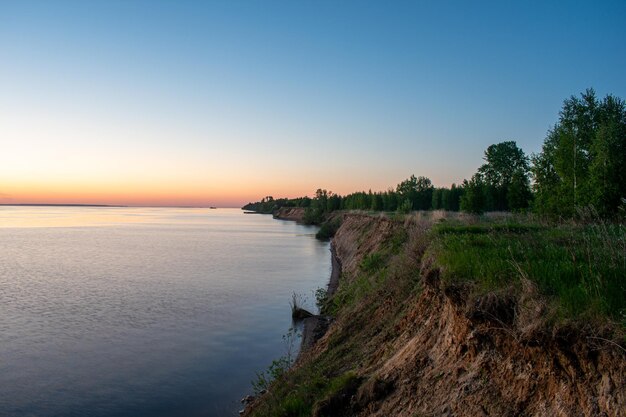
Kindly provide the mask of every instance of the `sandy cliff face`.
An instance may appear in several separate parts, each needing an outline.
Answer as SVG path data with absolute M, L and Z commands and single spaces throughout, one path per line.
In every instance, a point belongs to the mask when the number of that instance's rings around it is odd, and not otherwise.
M 278 219 L 286 220 L 290 220 L 299 222 L 303 222 L 304 216 L 305 208 L 299 207 L 282 207 L 275 212 L 273 216 Z
M 431 415 L 470 416 L 626 416 L 626 355 L 621 349 L 587 331 L 571 328 L 550 329 L 541 324 L 541 304 L 529 283 L 521 299 L 510 300 L 503 294 L 488 295 L 480 299 L 469 300 L 463 288 L 443 288 L 439 278 L 439 272 L 428 257 L 422 258 L 425 243 L 421 238 L 427 226 L 418 222 L 400 224 L 384 219 L 375 219 L 365 216 L 347 216 L 333 241 L 343 268 L 344 285 L 359 274 L 359 266 L 365 257 L 377 251 L 400 227 L 407 231 L 410 237 L 406 245 L 418 271 L 422 289 L 417 296 L 385 301 L 387 308 L 400 310 L 398 314 L 387 314 L 386 318 L 396 321 L 394 337 L 368 352 L 357 372 L 367 379 L 353 399 L 352 414 L 362 416 L 412 416 Z M 320 349 L 348 326 L 342 317 L 320 343 Z M 386 314 L 378 308 L 372 313 L 372 325 L 376 324 L 376 314 Z
M 623 416 L 626 409 L 624 355 L 619 351 L 593 343 L 575 332 L 550 335 L 538 344 L 522 339 L 516 329 L 494 320 L 479 322 L 467 318 L 467 307 L 457 303 L 435 287 L 427 287 L 401 324 L 402 334 L 391 346 L 392 356 L 379 362 L 371 376 L 392 385 L 394 389 L 382 399 L 370 402 L 358 416 L 408 416 L 421 415 L 492 416 L 521 415 L 544 416 Z

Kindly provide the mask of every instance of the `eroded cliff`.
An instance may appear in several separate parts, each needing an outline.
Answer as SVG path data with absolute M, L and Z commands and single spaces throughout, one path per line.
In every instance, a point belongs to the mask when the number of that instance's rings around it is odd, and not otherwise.
M 285 220 L 289 220 L 299 222 L 303 222 L 305 212 L 305 208 L 301 207 L 280 207 L 277 211 L 273 213 L 273 217 L 278 219 Z
M 444 272 L 430 248 L 432 241 L 430 230 L 434 220 L 410 216 L 400 220 L 362 215 L 344 215 L 342 224 L 332 242 L 342 269 L 337 291 L 327 301 L 323 312 L 335 318 L 326 334 L 301 356 L 297 364 L 277 379 L 266 394 L 247 412 L 251 415 L 378 416 L 624 416 L 626 408 L 626 354 L 609 323 L 605 329 L 572 322 L 555 323 L 546 320 L 546 304 L 532 282 L 522 277 L 518 286 L 480 294 L 471 291 L 470 284 L 452 284 L 441 279 Z

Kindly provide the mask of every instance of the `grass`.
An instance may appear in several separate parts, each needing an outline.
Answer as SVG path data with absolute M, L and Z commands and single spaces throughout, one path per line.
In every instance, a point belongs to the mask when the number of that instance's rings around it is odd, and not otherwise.
M 358 380 L 356 374 L 350 371 L 332 375 L 325 366 L 308 366 L 283 377 L 277 386 L 273 386 L 269 393 L 272 397 L 266 398 L 262 406 L 255 411 L 255 415 L 267 417 L 274 416 L 304 417 L 311 415 L 314 409 L 321 409 L 325 406 L 332 405 L 332 399 L 337 397 L 342 392 L 355 385 Z
M 487 292 L 510 286 L 519 286 L 522 275 L 536 284 L 540 292 L 545 295 L 554 307 L 560 319 L 574 319 L 607 317 L 626 326 L 626 225 L 601 223 L 581 225 L 540 226 L 535 224 L 493 223 L 484 222 L 476 225 L 450 224 L 446 223 L 435 226 L 433 249 L 437 261 L 442 268 L 444 281 L 451 283 L 468 282 L 476 283 L 476 291 Z
M 365 258 L 361 264 L 361 270 L 362 272 L 348 282 L 340 286 L 337 292 L 329 301 L 330 302 L 326 307 L 325 312 L 331 315 L 336 315 L 342 310 L 348 307 L 354 307 L 363 300 L 363 298 L 374 292 L 386 278 L 386 274 L 382 266 L 384 261 L 380 255 L 375 253 Z

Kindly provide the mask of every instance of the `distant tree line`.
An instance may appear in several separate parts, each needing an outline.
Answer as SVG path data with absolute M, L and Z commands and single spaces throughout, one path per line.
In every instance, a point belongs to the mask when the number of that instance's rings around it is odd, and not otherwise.
M 435 188 L 428 177 L 412 175 L 393 188 L 381 192 L 363 191 L 342 196 L 319 188 L 313 198 L 281 199 L 276 200 L 269 196 L 256 203 L 250 203 L 243 208 L 269 214 L 283 206 L 306 208 L 305 221 L 318 224 L 330 213 L 336 210 L 364 210 L 408 213 L 413 210 L 441 210 L 480 213 L 491 211 L 533 211 L 541 215 L 573 217 L 581 207 L 592 207 L 601 215 L 607 217 L 615 216 L 626 208 L 626 108 L 623 100 L 608 94 L 602 101 L 596 98 L 594 90 L 589 89 L 578 98 L 573 96 L 565 100 L 557 123 L 549 130 L 540 153 L 528 157 L 515 141 L 506 141 L 487 147 L 484 156 L 484 163 L 471 178 L 449 188 Z
M 267 196 L 258 202 L 250 202 L 242 207 L 242 209 L 266 214 L 271 214 L 282 207 L 310 207 L 312 199 L 306 196 L 298 198 L 290 199 L 285 198 L 275 199 L 271 196 Z

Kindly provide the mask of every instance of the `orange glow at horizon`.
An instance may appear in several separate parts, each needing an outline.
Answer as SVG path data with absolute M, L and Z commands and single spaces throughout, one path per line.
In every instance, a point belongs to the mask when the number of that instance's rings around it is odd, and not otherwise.
M 0 182 L 0 204 L 84 204 L 138 206 L 199 206 L 240 207 L 249 202 L 258 201 L 269 194 L 276 198 L 293 198 L 305 196 L 313 196 L 318 187 L 343 195 L 358 191 L 383 191 L 394 187 L 403 178 L 399 175 L 396 183 L 390 182 L 383 177 L 348 178 L 340 175 L 333 177 L 333 173 L 314 176 L 300 173 L 290 176 L 283 173 L 268 173 L 263 176 L 256 176 L 248 172 L 244 173 L 239 172 L 235 177 L 208 179 L 209 175 L 166 177 L 157 176 L 123 180 L 122 178 L 108 179 L 84 177 L 80 179 L 65 177 L 40 180 L 35 179 L 6 181 Z M 363 188 L 363 182 L 370 185 Z
M 0 204 L 92 204 L 115 205 L 144 206 L 204 206 L 239 207 L 249 201 L 257 201 L 258 191 L 242 189 L 233 190 L 224 188 L 208 187 L 201 189 L 194 189 L 190 187 L 171 186 L 163 187 L 120 187 L 108 186 L 85 188 L 80 187 L 44 186 L 29 186 L 31 187 L 4 188 L 0 193 Z
M 3 146 L 0 156 L 0 204 L 90 204 L 144 206 L 203 206 L 238 207 L 269 195 L 279 198 L 291 198 L 314 195 L 316 189 L 321 188 L 343 195 L 358 191 L 384 191 L 413 174 L 421 175 L 431 170 L 426 166 L 414 171 L 415 163 L 409 153 L 393 157 L 393 164 L 378 162 L 391 159 L 378 153 L 358 155 L 350 142 L 342 142 L 338 133 L 329 136 L 336 139 L 331 153 L 327 146 L 322 146 L 315 135 L 300 132 L 271 134 L 251 122 L 248 128 L 238 122 L 231 125 L 205 125 L 202 118 L 196 124 L 176 119 L 142 120 L 128 119 L 112 105 L 106 112 L 89 112 L 71 102 L 63 106 L 37 106 L 22 96 L 0 111 L 0 136 Z M 443 184 L 431 176 L 435 185 Z
M 251 201 L 257 201 L 268 195 L 291 198 L 314 194 L 316 188 L 284 184 L 272 186 L 261 181 L 244 183 L 233 180 L 216 184 L 208 182 L 189 183 L 173 181 L 164 181 L 125 183 L 89 183 L 89 181 L 68 183 L 52 182 L 25 182 L 0 185 L 0 204 L 85 204 L 141 206 L 200 206 L 239 207 Z

